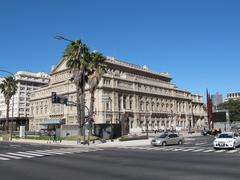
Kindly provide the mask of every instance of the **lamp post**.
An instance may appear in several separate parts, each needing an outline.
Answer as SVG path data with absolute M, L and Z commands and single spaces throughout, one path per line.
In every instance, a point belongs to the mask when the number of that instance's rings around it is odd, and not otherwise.
M 81 130 L 84 136 L 82 137 L 84 137 L 84 141 L 86 141 L 85 138 L 85 113 L 82 109 L 83 107 L 84 106 L 80 105 L 81 113 L 80 118 L 80 122 L 83 121 L 83 129 Z M 55 39 L 59 40 L 63 40 L 73 43 L 75 42 L 71 40 L 59 35 L 58 35 L 54 37 Z M 82 99 L 82 104 L 83 102 L 85 107 L 85 95 L 83 92 L 81 99 Z M 85 87 L 85 78 L 83 78 L 83 80 L 82 85 L 84 89 Z M 83 74 L 85 74 L 85 72 L 83 69 Z
M 60 40 L 64 40 L 70 42 L 75 42 L 73 41 L 68 39 L 62 36 L 58 35 L 54 37 L 55 39 Z
M 10 139 L 12 141 L 13 127 L 13 123 L 14 109 L 14 94 L 12 97 L 12 115 L 11 124 Z M 0 69 L 1 72 L 4 72 L 10 74 L 14 79 L 15 81 L 15 77 L 13 73 L 6 70 Z

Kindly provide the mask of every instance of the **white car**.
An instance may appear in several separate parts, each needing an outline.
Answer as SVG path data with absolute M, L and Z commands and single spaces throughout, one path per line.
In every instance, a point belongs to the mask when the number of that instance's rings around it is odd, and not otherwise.
M 216 137 L 213 143 L 213 147 L 214 149 L 227 148 L 235 149 L 236 147 L 240 146 L 240 139 L 238 135 L 232 132 L 225 132 L 221 133 L 217 138 Z

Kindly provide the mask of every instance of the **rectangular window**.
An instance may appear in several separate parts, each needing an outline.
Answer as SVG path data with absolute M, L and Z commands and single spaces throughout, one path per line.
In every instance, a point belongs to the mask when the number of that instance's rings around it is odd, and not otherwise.
M 123 109 L 126 109 L 126 96 L 124 96 L 123 99 Z

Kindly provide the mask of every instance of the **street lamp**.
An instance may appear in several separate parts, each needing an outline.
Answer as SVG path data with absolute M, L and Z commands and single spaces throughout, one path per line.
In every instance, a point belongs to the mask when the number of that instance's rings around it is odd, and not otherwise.
M 75 42 L 73 41 L 68 39 L 62 36 L 58 35 L 57 34 L 54 38 L 58 40 L 63 40 L 71 42 Z
M 85 138 L 85 115 L 84 111 L 81 111 L 81 115 L 80 119 L 83 121 L 84 125 L 82 130 L 83 132 L 84 141 L 86 141 Z M 58 40 L 63 40 L 73 43 L 75 42 L 71 40 L 64 37 L 65 36 L 56 35 L 54 38 Z M 82 100 L 84 104 L 85 107 L 85 101 L 84 103 L 85 99 L 85 95 L 83 93 L 82 98 Z M 81 110 L 83 106 L 81 104 L 80 106 Z M 85 82 L 82 84 L 84 84 L 83 87 L 85 84 Z M 83 77 L 84 81 L 86 80 L 84 79 Z
M 12 97 L 12 115 L 11 124 L 10 139 L 12 141 L 13 127 L 13 123 L 14 109 L 14 94 Z M 15 77 L 13 73 L 6 70 L 0 69 L 1 72 L 4 72 L 10 74 L 14 79 L 15 81 Z

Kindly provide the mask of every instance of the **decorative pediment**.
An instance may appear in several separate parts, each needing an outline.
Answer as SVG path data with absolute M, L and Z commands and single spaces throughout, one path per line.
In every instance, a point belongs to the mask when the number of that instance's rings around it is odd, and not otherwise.
M 63 59 L 62 59 L 58 65 L 52 70 L 52 74 L 55 74 L 56 73 L 67 69 L 66 64 L 67 61 Z

